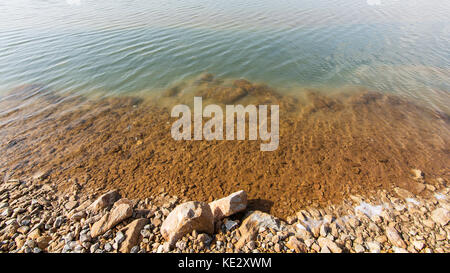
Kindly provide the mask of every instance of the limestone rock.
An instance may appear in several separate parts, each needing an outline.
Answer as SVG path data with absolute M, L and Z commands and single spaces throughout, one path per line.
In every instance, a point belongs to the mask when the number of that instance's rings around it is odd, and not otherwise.
M 137 219 L 132 222 L 125 227 L 126 230 L 125 235 L 125 239 L 122 243 L 120 248 L 120 252 L 125 253 L 131 252 L 131 248 L 139 244 L 140 238 L 140 233 L 143 228 L 148 222 L 149 220 L 145 218 L 140 218 L 142 219 Z
M 423 179 L 424 175 L 424 174 L 421 170 L 417 169 L 412 169 L 412 171 L 414 179 L 418 180 Z
M 446 226 L 450 219 L 450 211 L 449 211 L 444 208 L 438 208 L 433 211 L 432 210 L 431 216 L 432 220 L 438 224 L 442 225 L 440 226 Z
M 286 245 L 289 249 L 293 250 L 297 253 L 303 253 L 307 252 L 306 245 L 299 241 L 295 236 L 291 236 L 286 244 Z
M 393 190 L 397 193 L 397 195 L 405 199 L 408 198 L 412 198 L 415 196 L 412 193 L 402 188 L 398 188 L 398 187 Z
M 36 243 L 39 248 L 43 250 L 47 247 L 52 239 L 51 236 L 42 236 L 36 239 Z
M 387 227 L 386 230 L 386 235 L 388 239 L 392 244 L 392 245 L 396 246 L 400 248 L 406 248 L 406 245 L 400 235 L 395 228 L 391 227 Z
M 88 207 L 88 210 L 93 212 L 97 212 L 103 209 L 104 208 L 109 207 L 114 204 L 114 202 L 120 198 L 120 197 L 119 193 L 115 190 L 113 190 L 106 193 L 101 196 Z
M 209 205 L 214 216 L 215 222 L 223 218 L 244 210 L 246 209 L 247 205 L 247 194 L 245 191 L 241 190 L 221 199 L 213 201 Z
M 276 231 L 280 231 L 285 229 L 284 225 L 280 221 L 280 220 L 269 214 L 259 211 L 253 211 L 245 218 L 240 227 L 239 230 L 241 237 L 236 244 L 236 248 L 241 248 L 246 245 L 247 242 L 254 240 L 260 228 L 264 228 L 268 229 L 270 228 Z
M 341 253 L 342 251 L 342 250 L 336 243 L 331 240 L 330 239 L 321 237 L 321 238 L 318 239 L 319 246 L 322 248 L 328 248 L 331 252 L 336 253 Z
M 91 229 L 91 234 L 93 238 L 94 238 L 104 233 L 122 221 L 132 216 L 133 210 L 132 203 L 127 199 L 123 198 L 116 202 L 110 212 L 104 215 L 101 219 L 94 223 Z
M 203 202 L 190 201 L 179 205 L 170 213 L 162 224 L 161 229 L 161 235 L 164 237 L 171 247 L 182 237 L 186 234 L 190 233 L 195 230 L 198 232 L 203 232 L 211 234 L 214 232 L 214 218 L 209 205 Z

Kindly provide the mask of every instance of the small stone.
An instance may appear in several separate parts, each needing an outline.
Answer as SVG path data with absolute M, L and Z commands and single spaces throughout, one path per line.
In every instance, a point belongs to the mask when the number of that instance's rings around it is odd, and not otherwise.
M 198 234 L 197 241 L 204 243 L 205 245 L 209 245 L 210 244 L 212 240 L 211 236 L 210 236 L 207 234 L 203 233 L 199 235 Z
M 94 244 L 90 247 L 90 252 L 93 253 L 95 253 L 99 248 L 100 244 L 98 242 Z
M 119 251 L 123 253 L 130 252 L 133 246 L 139 245 L 141 238 L 141 232 L 144 227 L 148 222 L 148 219 L 144 218 L 140 218 L 133 221 L 128 225 L 125 227 L 126 231 L 124 236 L 120 238 L 120 243 L 118 240 L 117 242 L 122 244 Z
M 185 249 L 187 245 L 185 241 L 179 240 L 181 241 L 178 241 L 175 245 L 175 247 L 182 251 L 185 250 Z
M 254 250 L 256 248 L 256 244 L 255 241 L 249 241 L 246 246 L 248 246 L 246 247 L 250 250 Z
M 232 230 L 239 225 L 238 224 L 236 221 L 228 220 L 224 222 L 224 224 L 227 231 L 231 231 Z
M 18 228 L 17 231 L 18 232 L 25 235 L 29 231 L 30 227 L 28 226 L 22 226 Z
M 58 216 L 55 220 L 54 225 L 52 225 L 56 228 L 59 228 L 62 224 L 64 220 L 65 219 L 61 216 Z
M 34 240 L 35 240 L 40 237 L 41 233 L 40 235 L 40 230 L 37 228 L 35 229 L 28 234 L 28 238 Z
M 125 234 L 124 236 L 123 232 L 120 231 L 116 233 L 116 235 L 115 239 L 114 239 L 116 243 L 121 244 L 125 239 Z
M 417 169 L 412 169 L 413 177 L 414 179 L 418 180 L 423 179 L 424 175 L 424 174 L 421 170 Z
M 36 247 L 34 248 L 33 249 L 33 253 L 41 253 L 42 251 L 40 248 Z
M 113 249 L 112 245 L 110 243 L 106 243 L 104 247 L 104 250 L 108 252 L 112 251 Z

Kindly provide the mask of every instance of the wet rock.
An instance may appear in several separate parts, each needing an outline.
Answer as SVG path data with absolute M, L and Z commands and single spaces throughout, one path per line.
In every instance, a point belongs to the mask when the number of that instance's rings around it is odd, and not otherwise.
M 214 232 L 214 218 L 209 205 L 202 202 L 191 201 L 179 205 L 170 213 L 162 224 L 161 229 L 161 233 L 171 247 L 182 237 L 186 234 L 190 233 L 195 230 L 199 232 L 205 232 L 211 234 Z
M 88 208 L 88 210 L 93 212 L 97 212 L 105 208 L 112 206 L 120 197 L 120 195 L 117 190 L 113 190 L 106 193 L 101 196 L 91 204 Z
M 417 169 L 412 169 L 413 177 L 414 179 L 419 180 L 424 178 L 424 174 L 421 170 Z
M 215 222 L 223 218 L 244 210 L 246 209 L 247 205 L 247 193 L 241 190 L 230 195 L 224 198 L 208 203 L 214 216 Z

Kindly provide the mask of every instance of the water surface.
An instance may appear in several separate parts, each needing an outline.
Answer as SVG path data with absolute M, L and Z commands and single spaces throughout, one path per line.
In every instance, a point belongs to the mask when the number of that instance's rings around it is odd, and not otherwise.
M 81 94 L 100 91 L 106 94 L 129 94 L 135 92 L 147 93 L 170 86 L 174 83 L 194 78 L 205 71 L 226 78 L 246 78 L 252 81 L 264 82 L 276 88 L 314 87 L 329 88 L 352 85 L 364 86 L 377 91 L 390 92 L 418 99 L 441 111 L 447 111 L 450 85 L 450 1 L 362 0 L 282 1 L 260 0 L 236 0 L 226 1 L 204 0 L 163 1 L 149 0 L 92 1 L 88 0 L 19 0 L 0 2 L 0 89 L 4 92 L 22 84 L 40 84 L 55 92 Z

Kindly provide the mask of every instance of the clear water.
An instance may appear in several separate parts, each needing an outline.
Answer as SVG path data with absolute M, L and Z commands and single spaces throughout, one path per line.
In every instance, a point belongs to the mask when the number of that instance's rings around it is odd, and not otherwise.
M 261 81 L 281 89 L 299 86 L 309 86 L 325 88 L 352 85 L 361 85 L 372 89 L 416 98 L 440 110 L 447 111 L 450 87 L 450 1 L 382 0 L 305 0 L 301 1 L 277 0 L 163 0 L 16 0 L 0 2 L 0 91 L 6 91 L 23 84 L 42 84 L 53 90 L 78 94 L 100 91 L 110 94 L 129 94 L 135 92 L 151 92 L 208 72 L 227 78 L 243 77 L 253 81 Z

